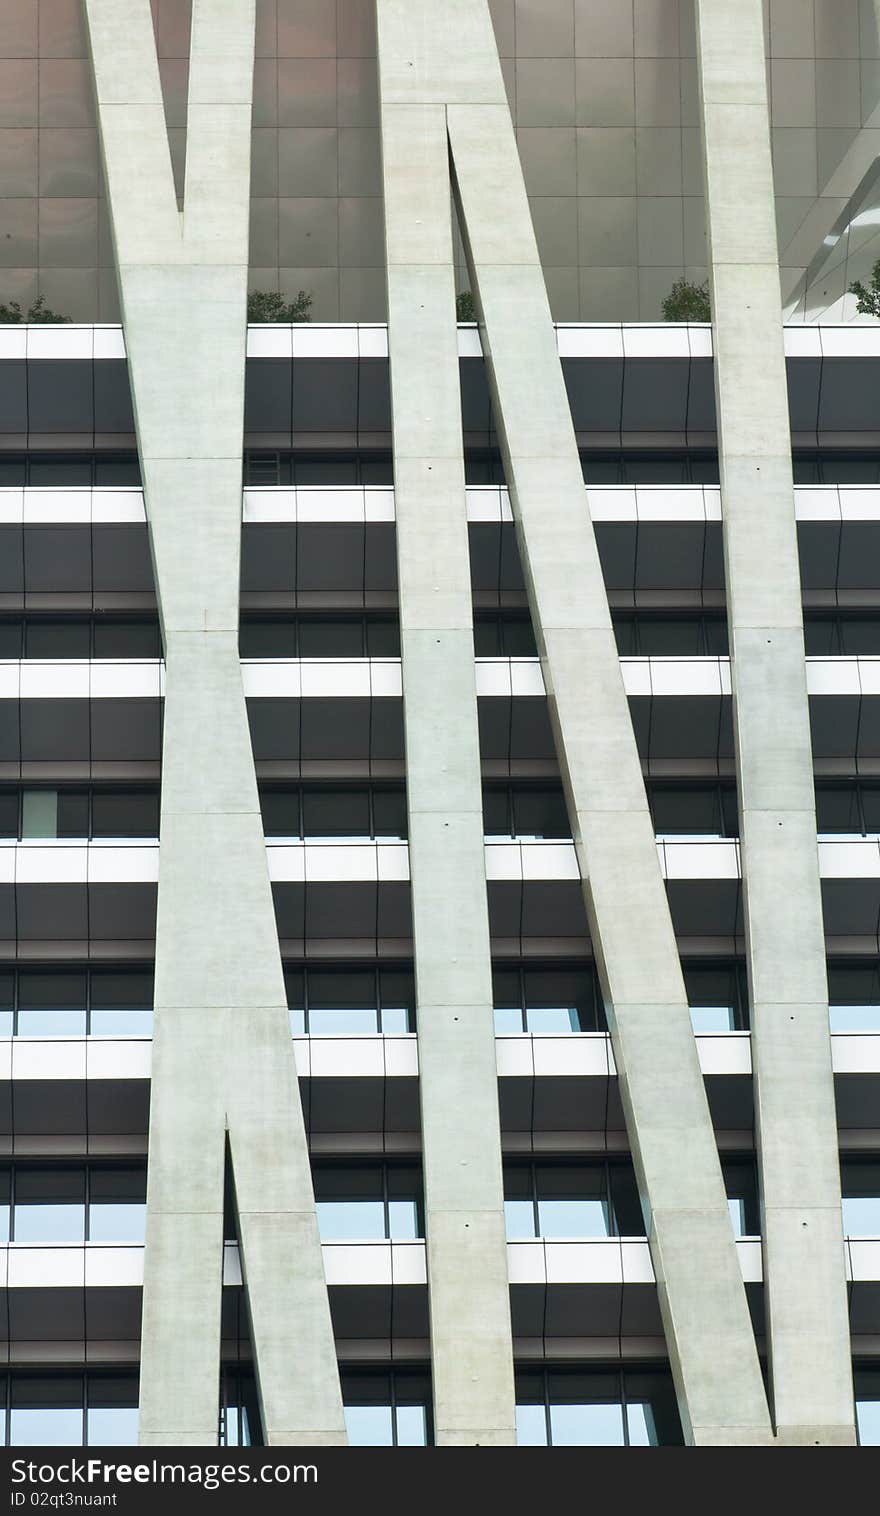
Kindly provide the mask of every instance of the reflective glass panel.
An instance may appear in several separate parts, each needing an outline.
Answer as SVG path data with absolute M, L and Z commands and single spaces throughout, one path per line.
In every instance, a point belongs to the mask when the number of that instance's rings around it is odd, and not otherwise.
M 619 1403 L 591 1403 L 587 1404 L 550 1404 L 551 1443 L 555 1446 L 573 1445 L 584 1446 L 624 1445 L 623 1410 Z
M 40 1406 L 31 1408 L 23 1407 L 13 1408 L 10 1412 L 10 1446 L 81 1446 L 83 1442 L 83 1414 L 81 1408 Z
M 127 1446 L 136 1444 L 138 1435 L 138 1407 L 126 1407 L 114 1406 L 89 1409 L 87 1413 L 87 1443 L 92 1446 Z
M 353 1406 L 345 1405 L 345 1421 L 350 1446 L 389 1446 L 393 1445 L 392 1420 L 392 1409 L 390 1405 L 381 1406 L 377 1405 Z
M 547 1428 L 545 1406 L 536 1404 L 516 1404 L 516 1434 L 517 1446 L 547 1446 Z
M 845 1235 L 853 1237 L 863 1237 L 880 1238 L 880 1196 L 844 1196 L 842 1202 L 843 1223 Z
M 371 1240 L 384 1239 L 386 1235 L 384 1206 L 381 1200 L 373 1201 L 317 1200 L 316 1205 L 319 1230 L 322 1241 L 358 1239 L 356 1240 Z
M 425 1446 L 427 1441 L 426 1428 L 426 1414 L 425 1407 L 420 1405 L 406 1405 L 396 1407 L 397 1442 L 399 1446 Z

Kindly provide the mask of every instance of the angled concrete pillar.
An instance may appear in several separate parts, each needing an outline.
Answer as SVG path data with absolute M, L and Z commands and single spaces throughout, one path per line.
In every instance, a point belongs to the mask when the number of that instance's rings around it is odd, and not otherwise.
M 443 107 L 473 288 L 480 308 L 482 338 L 569 809 L 576 836 L 589 919 L 608 1007 L 629 1133 L 643 1199 L 666 1334 L 686 1439 L 698 1443 L 768 1441 L 769 1417 L 646 799 L 552 326 L 486 0 L 451 0 L 440 9 L 430 0 L 379 0 L 382 117 L 418 104 L 434 122 Z M 454 360 L 447 347 L 431 346 L 423 370 L 425 387 L 410 403 L 424 407 L 419 437 L 429 416 L 441 415 L 438 369 Z M 410 226 L 421 228 L 445 189 L 432 173 L 428 202 L 420 169 L 413 167 L 406 189 Z M 399 282 L 396 319 L 421 320 L 426 298 L 421 287 Z M 404 457 L 415 451 L 402 430 L 412 424 L 409 410 L 397 419 L 396 447 Z M 431 256 L 436 264 L 449 258 L 445 233 Z
M 255 1364 L 268 1443 L 344 1442 L 342 1406 L 238 657 L 238 603 L 254 0 L 194 0 L 184 212 L 177 211 L 148 0 L 85 0 L 166 665 L 166 686 L 139 1436 L 144 1444 L 217 1442 L 224 1160 L 227 1131 L 234 1171 L 244 1276 L 250 1302 Z
M 774 1414 L 779 1441 L 804 1444 L 854 1441 L 854 1414 L 824 942 L 782 325 L 761 0 L 698 0 L 697 15 L 726 574 L 752 1027 L 751 1036 L 762 1194 L 764 1270 Z
M 503 1444 L 515 1441 L 513 1369 L 492 994 L 454 284 L 450 189 L 445 109 L 420 93 L 383 88 L 400 66 L 400 6 L 378 0 L 378 28 L 385 211 L 398 567 L 429 1290 L 436 1441 L 441 1444 Z M 433 34 L 449 24 L 441 7 L 425 11 Z

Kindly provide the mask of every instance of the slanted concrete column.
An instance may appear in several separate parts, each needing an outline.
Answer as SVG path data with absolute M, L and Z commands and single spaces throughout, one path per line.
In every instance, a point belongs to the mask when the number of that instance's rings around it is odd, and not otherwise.
M 184 212 L 177 212 L 148 0 L 85 0 L 166 665 L 166 686 L 139 1433 L 142 1443 L 217 1443 L 224 1155 L 227 1134 L 234 1171 L 241 1248 L 264 1429 L 269 1443 L 325 1443 L 345 1441 L 341 1399 L 238 656 L 238 607 L 254 0 L 194 0 Z
M 769 1441 L 769 1417 L 650 819 L 548 306 L 486 0 L 452 0 L 439 11 L 432 0 L 379 0 L 382 113 L 414 101 L 445 109 L 460 212 L 513 507 L 569 808 L 576 837 L 590 924 L 606 997 L 627 1123 L 644 1204 L 669 1351 L 686 1438 L 696 1443 Z M 429 387 L 413 399 L 435 418 L 440 414 L 438 369 L 453 356 L 432 346 Z M 419 168 L 413 169 L 408 186 L 410 223 L 421 223 L 427 211 Z M 401 285 L 396 309 L 405 295 L 409 321 L 420 321 L 424 293 Z M 414 450 L 402 435 L 396 443 L 405 456 Z
M 824 942 L 782 325 L 761 0 L 698 0 L 697 15 L 726 574 L 752 1028 L 751 1037 L 762 1192 L 764 1270 L 774 1413 L 779 1440 L 796 1444 L 853 1442 L 854 1414 Z
M 387 263 L 397 542 L 426 1223 L 436 1440 L 441 1444 L 503 1444 L 515 1441 L 513 1369 L 497 1086 L 458 359 L 448 154 L 444 104 L 432 102 L 416 79 L 412 88 L 395 89 L 403 36 L 399 4 L 378 0 L 378 29 Z M 424 8 L 428 46 L 451 22 L 441 6 Z

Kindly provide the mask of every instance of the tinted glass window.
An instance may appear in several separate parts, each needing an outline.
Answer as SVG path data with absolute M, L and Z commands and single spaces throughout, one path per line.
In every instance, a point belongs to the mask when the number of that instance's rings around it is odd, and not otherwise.
M 94 657 L 104 659 L 155 659 L 161 656 L 161 642 L 158 622 L 154 620 L 108 620 L 96 619 L 94 627 Z

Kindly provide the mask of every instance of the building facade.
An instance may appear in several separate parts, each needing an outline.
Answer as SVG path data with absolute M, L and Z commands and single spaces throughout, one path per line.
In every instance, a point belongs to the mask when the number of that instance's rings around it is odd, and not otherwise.
M 880 329 L 848 289 L 873 271 L 880 132 L 880 13 L 869 0 L 192 0 L 10 0 L 0 62 L 0 988 L 4 1439 L 7 1444 L 818 1445 L 880 1442 L 880 407 Z M 683 279 L 711 310 L 710 322 L 660 321 L 661 303 Z M 298 321 L 246 322 L 255 292 L 301 301 Z

